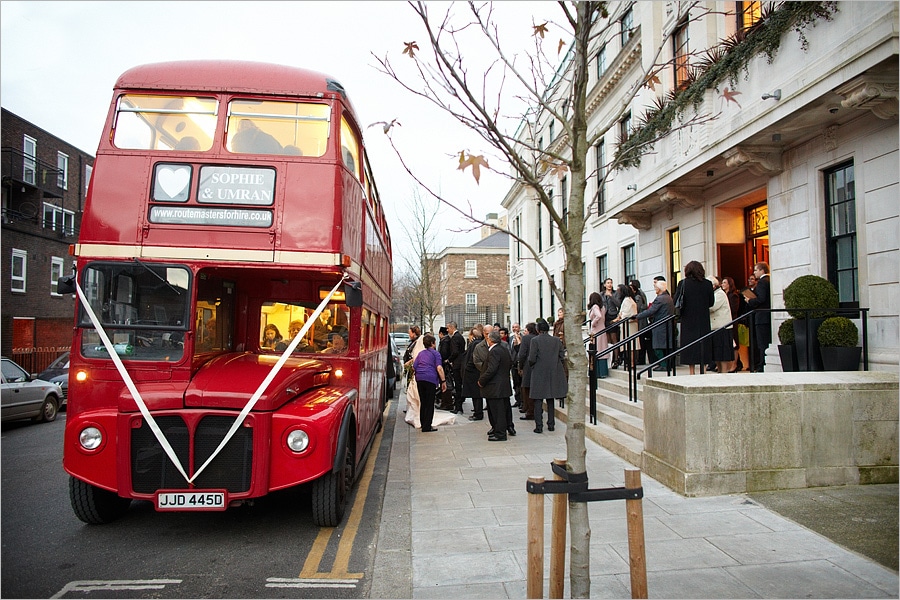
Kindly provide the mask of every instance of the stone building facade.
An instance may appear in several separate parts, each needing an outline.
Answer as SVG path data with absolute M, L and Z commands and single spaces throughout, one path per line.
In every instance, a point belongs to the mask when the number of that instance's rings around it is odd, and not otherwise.
M 870 369 L 896 370 L 900 361 L 900 311 L 896 291 L 900 282 L 900 161 L 898 157 L 898 4 L 894 2 L 833 2 L 830 18 L 817 18 L 799 34 L 794 28 L 784 32 L 774 57 L 758 54 L 749 59 L 737 80 L 706 89 L 700 102 L 681 111 L 670 133 L 653 143 L 637 162 L 617 166 L 612 164 L 623 139 L 639 138 L 648 108 L 691 84 L 681 67 L 693 64 L 725 40 L 765 19 L 758 3 L 611 2 L 607 26 L 593 41 L 587 111 L 588 132 L 606 131 L 591 150 L 588 168 L 593 174 L 585 197 L 592 198 L 582 248 L 587 296 L 609 276 L 618 284 L 637 277 L 652 298 L 651 279 L 663 274 L 673 287 L 686 263 L 699 260 L 708 275 L 729 276 L 742 288 L 756 261 L 766 261 L 771 267 L 772 308 L 783 308 L 783 289 L 799 275 L 814 274 L 830 279 L 840 291 L 842 307 L 866 309 Z M 513 232 L 520 231 L 552 274 L 563 274 L 566 260 L 545 211 L 525 188 L 512 187 L 503 202 Z M 543 273 L 512 241 L 509 248 L 512 314 L 548 311 L 548 286 Z M 535 126 L 549 151 L 567 152 L 559 124 L 548 118 Z M 768 348 L 767 369 L 780 370 L 775 331 L 787 315 L 777 312 L 773 318 L 773 344 Z M 567 205 L 566 188 L 547 176 L 561 211 Z

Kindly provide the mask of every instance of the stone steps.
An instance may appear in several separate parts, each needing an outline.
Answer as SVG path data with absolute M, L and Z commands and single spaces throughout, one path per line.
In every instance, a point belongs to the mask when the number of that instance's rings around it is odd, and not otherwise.
M 643 404 L 639 401 L 635 403 L 628 400 L 628 388 L 627 373 L 620 370 L 611 370 L 608 377 L 598 380 L 597 399 L 597 424 L 591 424 L 589 409 L 589 390 L 586 394 L 586 411 L 585 436 L 638 468 L 642 468 L 643 438 Z M 568 423 L 567 408 L 556 407 L 556 418 Z M 642 385 L 639 381 L 638 390 L 639 398 Z

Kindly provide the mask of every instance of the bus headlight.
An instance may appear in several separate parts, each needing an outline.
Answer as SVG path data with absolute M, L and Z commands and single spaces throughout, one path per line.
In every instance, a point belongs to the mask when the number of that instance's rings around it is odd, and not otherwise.
M 103 438 L 101 431 L 97 427 L 89 426 L 82 430 L 79 436 L 79 441 L 82 447 L 87 450 L 95 450 L 101 445 Z
M 287 445 L 293 452 L 300 453 L 307 449 L 309 445 L 309 437 L 307 433 L 299 428 L 290 432 L 287 437 Z

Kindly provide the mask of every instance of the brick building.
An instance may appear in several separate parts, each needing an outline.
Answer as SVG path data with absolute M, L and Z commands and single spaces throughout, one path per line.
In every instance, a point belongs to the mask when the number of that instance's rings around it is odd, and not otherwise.
M 2 113 L 2 251 L 2 320 L 0 324 L 0 347 L 4 356 L 13 356 L 31 371 L 41 370 L 58 349 L 71 346 L 74 303 L 74 295 L 61 295 L 56 292 L 56 283 L 60 275 L 72 273 L 74 258 L 69 255 L 69 245 L 76 242 L 94 157 L 3 108 Z M 34 350 L 52 348 L 49 355 L 39 356 Z
M 469 247 L 447 247 L 435 257 L 440 269 L 441 300 L 445 322 L 456 321 L 462 332 L 478 323 L 499 323 L 509 326 L 509 299 L 508 282 L 509 254 L 509 235 L 486 225 L 482 230 L 482 239 Z M 488 221 L 496 219 L 496 214 L 489 214 Z M 497 223 L 501 227 L 505 227 L 505 223 Z

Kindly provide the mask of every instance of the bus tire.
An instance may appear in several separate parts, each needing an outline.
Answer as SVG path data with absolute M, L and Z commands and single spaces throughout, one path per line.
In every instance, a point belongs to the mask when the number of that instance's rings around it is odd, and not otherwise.
M 70 477 L 69 488 L 71 505 L 76 516 L 82 521 L 89 524 L 103 524 L 111 522 L 124 515 L 131 503 L 130 499 L 121 497 L 114 493 L 84 482 L 74 477 Z
M 353 482 L 354 458 L 354 452 L 352 447 L 349 443 L 344 446 L 344 458 L 339 469 L 330 471 L 312 483 L 312 514 L 315 525 L 321 527 L 335 527 L 339 525 L 344 515 L 347 502 Z

